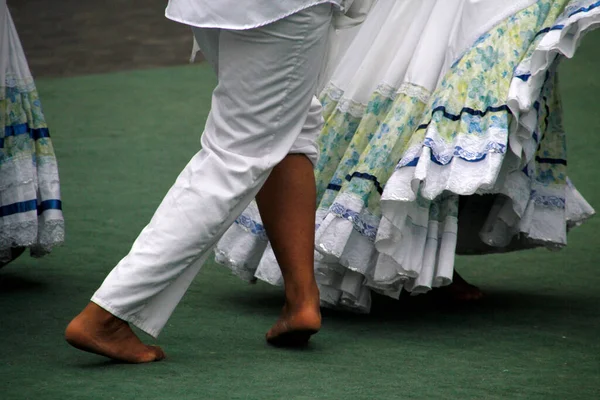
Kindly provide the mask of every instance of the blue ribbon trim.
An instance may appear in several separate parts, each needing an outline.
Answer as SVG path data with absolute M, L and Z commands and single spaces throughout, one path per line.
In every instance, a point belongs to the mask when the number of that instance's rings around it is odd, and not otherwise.
M 535 160 L 536 160 L 537 163 L 542 164 L 547 164 L 562 165 L 567 166 L 567 160 L 563 159 L 544 158 L 542 157 L 536 156 Z
M 376 176 L 370 174 L 358 172 L 351 173 L 353 174 L 349 174 L 344 178 L 349 182 L 355 178 L 364 179 L 369 180 L 373 182 L 380 196 L 383 192 L 383 187 L 378 180 Z M 341 185 L 333 183 L 329 183 L 326 190 L 340 191 L 342 187 Z
M 34 199 L 10 204 L 4 206 L 0 206 L 0 217 L 4 217 L 15 214 L 22 213 L 30 212 L 36 210 L 38 215 L 40 215 L 44 212 L 48 210 L 62 210 L 62 204 L 61 200 L 56 199 L 52 199 L 43 201 L 38 205 L 37 200 Z
M 589 12 L 596 8 L 600 7 L 600 1 L 598 1 L 587 7 L 582 7 L 570 13 L 567 18 L 571 18 L 575 15 L 582 13 Z M 534 39 L 543 34 L 556 30 L 561 30 L 565 28 L 565 24 L 558 24 L 551 27 L 544 28 L 535 34 Z M 527 74 L 516 75 L 515 77 L 522 80 L 526 82 L 531 78 L 531 74 L 527 73 Z
M 600 1 L 598 1 L 594 3 L 587 7 L 582 7 L 572 12 L 569 16 L 570 17 L 583 12 L 588 12 L 596 8 L 600 7 Z
M 537 32 L 535 36 L 534 35 L 534 40 L 539 36 L 548 32 L 556 30 L 560 30 L 564 29 L 565 25 L 560 24 L 554 26 L 545 28 Z
M 5 138 L 19 135 L 28 134 L 34 140 L 38 140 L 42 138 L 50 138 L 49 128 L 40 128 L 34 129 L 30 128 L 29 124 L 25 123 L 22 124 L 15 125 L 9 126 L 5 126 L 4 131 L 4 137 L 0 138 L 0 148 L 4 148 Z
M 374 184 L 377 190 L 380 195 L 383 193 L 383 188 L 379 182 L 377 177 L 373 175 L 365 173 L 355 172 L 351 175 L 346 175 L 346 180 L 350 182 L 352 179 L 357 178 L 368 180 L 372 181 Z
M 469 114 L 475 116 L 483 117 L 489 113 L 506 112 L 510 113 L 510 108 L 506 105 L 502 105 L 500 106 L 490 106 L 483 110 L 477 110 L 467 107 L 462 108 L 459 114 L 452 114 L 447 111 L 445 106 L 439 106 L 433 109 L 431 113 L 432 117 L 436 112 L 442 112 L 444 118 L 449 119 L 453 121 L 459 121 L 463 114 Z M 431 119 L 428 123 L 422 124 L 417 127 L 416 131 L 429 128 L 428 127 L 431 123 Z

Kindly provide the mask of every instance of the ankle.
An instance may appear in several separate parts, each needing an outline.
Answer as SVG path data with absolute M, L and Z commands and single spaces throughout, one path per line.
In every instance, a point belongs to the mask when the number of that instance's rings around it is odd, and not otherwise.
M 122 323 L 122 320 L 100 306 L 93 302 L 90 302 L 85 308 L 80 315 L 84 316 L 85 319 L 93 321 L 100 324 L 109 326 Z
M 318 286 L 315 283 L 311 285 L 296 286 L 298 285 L 286 285 L 285 290 L 285 299 L 286 305 L 290 308 L 294 309 L 300 307 L 313 306 L 320 303 L 319 296 L 320 295 Z

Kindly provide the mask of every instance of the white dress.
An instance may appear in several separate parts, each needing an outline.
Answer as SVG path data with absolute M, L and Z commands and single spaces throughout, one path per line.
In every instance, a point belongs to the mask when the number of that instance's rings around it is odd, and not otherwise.
M 42 256 L 64 240 L 64 225 L 57 164 L 48 128 L 43 114 L 39 97 L 14 25 L 5 0 L 0 0 L 0 265 L 11 260 L 11 248 L 30 248 L 32 256 Z
M 316 169 L 318 199 L 315 266 L 323 305 L 368 313 L 372 290 L 397 298 L 403 289 L 418 294 L 452 282 L 455 253 L 475 254 L 510 251 L 540 246 L 557 249 L 567 244 L 567 231 L 595 213 L 567 178 L 565 135 L 563 130 L 556 68 L 561 57 L 571 57 L 584 33 L 600 25 L 600 2 L 557 0 L 425 0 L 421 1 L 379 0 L 361 27 L 339 33 L 337 54 L 329 82 L 321 93 L 326 123 L 318 142 L 322 154 Z M 282 278 L 255 204 L 251 204 L 217 245 L 216 259 L 245 280 L 260 279 L 275 285 L 282 285 Z

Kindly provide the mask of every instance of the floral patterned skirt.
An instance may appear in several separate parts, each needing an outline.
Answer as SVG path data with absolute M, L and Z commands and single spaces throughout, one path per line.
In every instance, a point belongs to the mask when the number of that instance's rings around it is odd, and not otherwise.
M 13 248 L 29 248 L 33 256 L 41 256 L 51 251 L 52 247 L 64 241 L 64 228 L 57 163 L 49 133 L 41 107 L 41 103 L 32 78 L 14 25 L 5 2 L 0 0 L 0 253 L 0 265 L 11 260 Z
M 541 0 L 494 2 L 452 1 L 379 1 L 362 26 L 346 35 L 353 35 L 321 97 L 324 108 L 325 126 L 318 140 L 322 155 L 316 168 L 318 198 L 315 265 L 323 305 L 368 313 L 372 290 L 397 298 L 403 290 L 418 294 L 452 282 L 455 254 L 479 254 L 504 252 L 537 247 L 559 248 L 567 244 L 567 231 L 595 213 L 567 177 L 566 149 L 556 66 L 563 57 L 572 57 L 583 34 L 600 24 L 600 1 Z M 216 259 L 245 280 L 260 279 L 278 286 L 283 281 L 254 202 L 237 220 L 217 245 Z

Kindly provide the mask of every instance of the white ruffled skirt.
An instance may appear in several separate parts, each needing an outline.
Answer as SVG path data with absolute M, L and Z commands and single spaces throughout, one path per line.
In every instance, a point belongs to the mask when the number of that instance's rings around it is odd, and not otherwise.
M 567 231 L 595 213 L 567 177 L 566 149 L 556 68 L 561 58 L 572 57 L 583 34 L 600 25 L 600 1 L 514 0 L 510 1 L 438 0 L 411 1 L 379 0 L 361 27 L 338 33 L 339 53 L 331 78 L 321 95 L 326 123 L 318 141 L 322 155 L 316 168 L 318 200 L 315 265 L 323 306 L 369 312 L 372 290 L 398 299 L 402 289 L 417 294 L 452 282 L 455 254 L 482 254 L 540 247 L 559 248 L 567 244 Z M 253 202 L 217 245 L 216 259 L 244 280 L 260 279 L 278 286 L 283 280 L 256 207 Z
M 0 0 L 0 266 L 12 259 L 12 248 L 29 248 L 33 256 L 41 256 L 50 252 L 54 246 L 62 243 L 64 239 L 64 224 L 57 163 L 48 128 L 42 110 L 41 103 L 14 25 L 5 0 Z

